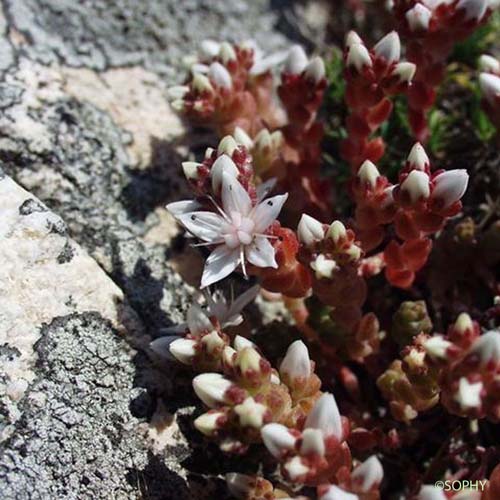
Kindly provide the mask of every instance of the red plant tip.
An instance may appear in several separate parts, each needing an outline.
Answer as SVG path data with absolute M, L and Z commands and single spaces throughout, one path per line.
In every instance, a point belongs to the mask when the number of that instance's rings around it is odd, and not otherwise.
M 404 83 L 410 83 L 415 75 L 416 69 L 416 65 L 412 63 L 408 62 L 401 62 L 396 65 L 392 72 L 392 75 L 397 76 L 400 81 Z
M 481 366 L 484 366 L 492 364 L 497 365 L 500 361 L 500 332 L 496 330 L 492 330 L 485 333 L 475 340 L 470 349 L 468 354 L 473 354 L 478 356 Z
M 478 382 L 470 383 L 466 377 L 461 377 L 459 381 L 458 389 L 454 396 L 454 400 L 459 404 L 462 410 L 467 410 L 481 407 L 481 393 L 483 389 L 483 382 Z
M 218 62 L 214 62 L 209 66 L 208 76 L 211 81 L 216 85 L 223 88 L 232 89 L 232 79 L 230 74 L 224 66 Z
M 282 377 L 286 376 L 292 380 L 297 379 L 306 379 L 310 377 L 311 373 L 311 362 L 308 350 L 305 344 L 301 341 L 297 340 L 290 345 L 283 359 L 279 368 L 279 372 Z
M 413 8 L 406 12 L 405 16 L 411 31 L 424 31 L 428 29 L 430 21 L 432 14 L 431 10 L 418 2 Z
M 479 20 L 483 17 L 489 5 L 489 0 L 459 0 L 459 1 L 456 7 L 456 11 L 464 10 L 466 19 L 470 19 Z
M 294 45 L 289 51 L 288 56 L 285 62 L 284 72 L 295 75 L 299 75 L 305 70 L 308 63 L 308 59 L 306 54 L 303 48 L 299 45 Z
M 356 32 L 351 30 L 347 34 L 345 38 L 345 47 L 348 48 L 355 43 L 363 45 L 363 42 L 361 38 Z
M 444 339 L 442 335 L 436 335 L 422 343 L 426 353 L 432 358 L 437 359 L 446 359 L 448 349 L 452 344 L 451 342 Z
M 410 172 L 410 173 L 400 186 L 402 192 L 408 193 L 410 199 L 412 203 L 416 202 L 423 199 L 428 199 L 430 195 L 430 181 L 429 176 L 425 172 L 414 170 Z
M 361 72 L 364 67 L 372 67 L 372 60 L 369 53 L 368 49 L 364 45 L 360 43 L 353 43 L 349 46 L 346 63 L 348 67 L 354 66 L 358 72 Z
M 434 178 L 434 187 L 432 193 L 432 199 L 438 200 L 443 204 L 443 208 L 447 208 L 455 203 L 462 198 L 467 188 L 469 177 L 465 169 L 456 169 L 441 173 Z
M 400 59 L 401 48 L 399 34 L 395 31 L 393 31 L 383 37 L 373 48 L 374 52 L 378 57 L 382 58 L 389 64 L 396 62 Z
M 479 69 L 483 72 L 495 74 L 500 74 L 500 61 L 494 57 L 488 54 L 480 55 L 478 62 Z
M 374 454 L 354 469 L 351 476 L 353 485 L 356 485 L 356 490 L 363 492 L 367 492 L 375 488 L 377 488 L 382 481 L 384 476 L 383 468 L 378 458 Z
M 361 166 L 358 171 L 357 176 L 361 182 L 367 185 L 371 188 L 374 189 L 376 186 L 377 181 L 380 176 L 380 173 L 377 168 L 370 160 L 366 160 Z
M 317 242 L 323 240 L 324 236 L 324 231 L 323 224 L 317 220 L 307 214 L 303 214 L 299 222 L 297 229 L 297 233 L 299 241 L 306 246 L 310 246 Z
M 318 399 L 308 416 L 305 423 L 305 429 L 309 428 L 321 430 L 325 439 L 334 435 L 340 442 L 343 437 L 343 431 L 342 422 L 336 401 L 333 395 L 328 393 L 325 393 Z
M 318 56 L 316 56 L 308 63 L 305 69 L 305 74 L 307 78 L 311 80 L 316 84 L 320 82 L 325 76 L 325 67 L 324 62 L 322 58 Z
M 265 446 L 268 450 L 275 458 L 279 459 L 288 452 L 293 450 L 297 441 L 297 437 L 293 434 L 290 431 L 286 426 L 276 423 L 271 423 L 264 426 L 261 431 L 261 436 Z
M 430 165 L 430 161 L 422 145 L 417 142 L 411 149 L 407 159 L 409 166 L 412 170 L 416 170 L 428 172 Z
M 497 100 L 500 96 L 500 76 L 495 75 L 488 73 L 481 73 L 479 77 L 479 83 L 481 91 L 485 99 L 493 106 L 496 104 Z

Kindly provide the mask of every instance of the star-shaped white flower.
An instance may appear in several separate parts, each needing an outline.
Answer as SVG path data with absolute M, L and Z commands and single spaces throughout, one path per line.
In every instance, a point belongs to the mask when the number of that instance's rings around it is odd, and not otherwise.
M 240 423 L 243 427 L 251 427 L 259 429 L 263 426 L 265 416 L 268 411 L 267 407 L 255 401 L 252 397 L 248 397 L 241 404 L 234 406 L 234 412 L 238 415 Z
M 337 268 L 337 264 L 335 260 L 331 259 L 327 259 L 323 254 L 319 254 L 314 261 L 311 262 L 310 267 L 315 271 L 316 279 L 323 279 L 321 278 L 331 279 L 333 275 L 333 271 Z
M 277 217 L 288 196 L 287 194 L 275 196 L 261 201 L 254 206 L 249 195 L 234 175 L 224 170 L 222 177 L 222 187 L 221 191 L 222 207 L 217 207 L 218 213 L 206 211 L 180 211 L 176 208 L 183 203 L 187 206 L 191 206 L 186 202 L 178 202 L 167 206 L 172 215 L 192 234 L 202 240 L 204 245 L 212 245 L 216 247 L 209 256 L 206 262 L 201 281 L 201 289 L 225 278 L 240 265 L 246 275 L 246 261 L 258 267 L 271 267 L 276 268 L 275 251 L 265 232 Z

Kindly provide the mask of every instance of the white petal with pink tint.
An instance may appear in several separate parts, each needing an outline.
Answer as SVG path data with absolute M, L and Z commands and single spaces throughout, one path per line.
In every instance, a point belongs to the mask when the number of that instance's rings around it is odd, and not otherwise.
M 305 428 L 312 428 L 319 429 L 322 431 L 325 438 L 334 435 L 337 439 L 341 440 L 343 435 L 341 418 L 334 396 L 328 393 L 324 393 L 316 402 L 308 416 L 305 423 Z
M 271 423 L 264 426 L 261 431 L 262 440 L 270 453 L 276 458 L 280 458 L 286 452 L 294 449 L 296 441 L 296 437 L 291 434 L 288 428 L 283 425 L 275 423 Z
M 375 455 L 372 455 L 362 463 L 355 468 L 352 473 L 352 479 L 360 488 L 362 492 L 367 492 L 374 487 L 377 487 L 382 481 L 384 473 L 381 463 Z
M 444 203 L 444 208 L 446 208 L 462 198 L 467 188 L 469 176 L 465 169 L 457 169 L 444 172 L 435 177 L 434 180 L 435 184 L 432 193 L 432 198 L 442 200 Z

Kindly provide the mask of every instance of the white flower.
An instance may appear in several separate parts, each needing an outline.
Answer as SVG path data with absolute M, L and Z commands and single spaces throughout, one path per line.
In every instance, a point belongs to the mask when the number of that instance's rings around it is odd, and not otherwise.
M 466 377 L 462 377 L 459 381 L 459 387 L 454 399 L 458 402 L 461 408 L 463 409 L 478 408 L 481 404 L 481 392 L 483 388 L 482 382 L 470 383 Z
M 325 438 L 334 435 L 337 439 L 341 440 L 343 435 L 342 423 L 340 415 L 334 396 L 328 393 L 324 393 L 316 402 L 308 416 L 305 423 L 305 428 L 313 428 L 321 430 Z
M 324 237 L 324 233 L 323 224 L 314 218 L 306 214 L 303 214 L 299 222 L 297 229 L 297 233 L 299 241 L 307 246 L 309 246 L 317 242 L 321 241 Z
M 465 169 L 456 169 L 444 172 L 435 177 L 435 185 L 432 194 L 432 198 L 442 200 L 444 204 L 444 208 L 446 208 L 462 198 L 467 188 L 469 177 Z
M 414 7 L 406 12 L 405 16 L 411 31 L 423 30 L 427 30 L 429 26 L 430 18 L 432 17 L 432 13 L 430 9 L 419 3 L 417 3 Z
M 481 73 L 479 77 L 479 83 L 481 91 L 484 97 L 490 104 L 494 105 L 496 100 L 500 97 L 500 76 L 495 75 L 488 73 Z
M 250 197 L 238 180 L 227 172 L 223 172 L 221 193 L 222 207 L 217 207 L 218 213 L 205 211 L 196 211 L 173 214 L 176 218 L 193 235 L 204 241 L 203 245 L 212 245 L 216 247 L 209 256 L 206 262 L 200 286 L 204 288 L 226 277 L 241 264 L 244 274 L 246 274 L 245 262 L 247 261 L 258 267 L 271 267 L 276 268 L 275 251 L 265 232 L 277 217 L 288 195 L 280 195 L 264 200 L 253 206 Z
M 332 279 L 334 270 L 338 267 L 335 260 L 326 258 L 324 254 L 320 254 L 310 263 L 310 267 L 315 271 L 315 275 L 317 279 L 323 279 L 321 278 Z
M 372 67 L 372 61 L 369 53 L 367 48 L 361 43 L 350 43 L 346 62 L 348 66 L 354 66 L 360 72 L 364 66 L 368 67 Z
M 367 492 L 375 486 L 379 485 L 382 481 L 384 473 L 381 463 L 375 455 L 372 455 L 362 463 L 355 468 L 352 473 L 352 480 L 360 486 L 361 491 Z
M 300 378 L 307 379 L 311 374 L 311 363 L 306 345 L 298 339 L 289 346 L 285 356 L 283 359 L 279 368 L 279 372 L 281 376 L 286 375 L 292 379 Z
M 440 335 L 435 335 L 423 343 L 423 346 L 427 354 L 433 358 L 439 358 L 446 359 L 447 355 L 447 350 L 452 344 L 451 342 L 446 340 Z
M 234 406 L 234 411 L 238 416 L 240 425 L 244 427 L 251 427 L 259 429 L 263 426 L 265 416 L 268 411 L 267 407 L 264 405 L 256 402 L 252 397 L 248 397 L 241 404 Z
M 385 59 L 388 64 L 398 61 L 400 58 L 400 53 L 401 49 L 399 36 L 396 31 L 392 31 L 381 39 L 374 47 L 373 49 L 376 55 Z

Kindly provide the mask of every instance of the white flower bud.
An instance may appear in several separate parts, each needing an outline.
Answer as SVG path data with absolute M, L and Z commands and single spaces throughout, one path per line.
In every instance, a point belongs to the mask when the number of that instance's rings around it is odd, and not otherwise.
M 306 77 L 310 79 L 316 83 L 320 82 L 325 76 L 325 67 L 323 59 L 317 56 L 312 58 L 306 67 L 305 72 Z
M 362 463 L 355 468 L 352 473 L 352 479 L 354 483 L 358 484 L 362 492 L 367 492 L 374 487 L 376 487 L 382 482 L 384 474 L 383 468 L 380 462 L 376 456 L 372 455 Z
M 231 157 L 233 153 L 238 147 L 238 146 L 235 140 L 232 136 L 228 135 L 227 134 L 220 142 L 218 146 L 217 151 L 219 155 L 224 154 L 229 155 L 227 156 Z
M 374 47 L 374 51 L 377 56 L 385 59 L 388 64 L 398 61 L 400 58 L 400 51 L 401 49 L 399 36 L 396 31 L 392 31 L 381 39 Z
M 233 135 L 236 142 L 241 145 L 250 150 L 253 146 L 253 141 L 249 135 L 241 128 L 237 126 L 234 131 Z
M 302 442 L 300 452 L 302 455 L 306 455 L 312 453 L 320 456 L 324 456 L 325 452 L 325 447 L 323 435 L 319 429 L 314 429 L 310 428 L 304 430 L 302 434 Z
M 465 15 L 466 19 L 471 19 L 480 20 L 484 15 L 489 4 L 488 0 L 459 0 L 459 1 L 456 7 L 457 11 L 462 9 L 465 10 Z
M 218 194 L 221 190 L 223 175 L 226 172 L 235 178 L 237 178 L 239 174 L 239 171 L 232 159 L 226 154 L 223 154 L 217 158 L 213 164 L 210 173 L 211 178 L 212 182 L 212 189 L 214 193 Z
M 380 174 L 377 168 L 370 160 L 365 160 L 357 172 L 357 176 L 362 182 L 371 186 L 371 188 L 375 188 L 377 180 L 380 176 Z
M 220 43 L 210 39 L 206 39 L 201 42 L 201 43 L 200 47 L 202 55 L 207 58 L 211 58 L 217 56 L 220 50 Z
M 316 279 L 321 279 L 325 278 L 327 279 L 331 279 L 336 268 L 338 267 L 336 261 L 332 259 L 327 259 L 323 254 L 319 254 L 310 264 L 310 267 L 315 271 Z
M 430 161 L 424 149 L 421 144 L 417 142 L 413 146 L 407 158 L 408 163 L 412 169 L 417 170 L 423 171 L 430 166 Z
M 457 401 L 462 409 L 464 410 L 481 407 L 481 393 L 483 389 L 483 385 L 482 382 L 470 383 L 466 377 L 462 377 L 459 381 L 459 386 L 457 392 L 454 396 L 455 401 Z
M 500 331 L 496 330 L 492 330 L 483 334 L 475 340 L 468 353 L 478 355 L 482 366 L 492 363 L 497 364 L 500 362 Z
M 352 43 L 349 47 L 346 63 L 348 67 L 353 65 L 360 72 L 364 67 L 372 67 L 372 62 L 371 57 L 367 48 L 363 44 L 357 43 Z
M 429 176 L 424 172 L 413 169 L 401 185 L 401 190 L 408 192 L 409 195 L 412 202 L 415 202 L 421 199 L 425 199 L 429 198 L 430 194 Z
M 201 92 L 208 91 L 213 92 L 213 88 L 208 77 L 202 74 L 198 73 L 196 73 L 193 78 L 192 83 L 193 89 L 194 89 L 199 92 Z
M 426 352 L 430 357 L 434 358 L 447 359 L 447 352 L 448 348 L 453 344 L 446 340 L 440 335 L 435 335 L 423 343 L 423 346 Z
M 193 379 L 193 387 L 196 394 L 207 406 L 213 408 L 219 405 L 227 402 L 226 397 L 226 393 L 233 385 L 231 381 L 225 378 L 220 373 L 204 373 L 197 376 Z
M 344 225 L 341 221 L 337 220 L 333 221 L 328 230 L 326 236 L 332 239 L 335 244 L 336 244 L 341 240 L 345 239 L 347 235 L 347 231 Z
M 346 48 L 350 48 L 352 44 L 359 44 L 363 45 L 363 41 L 360 37 L 355 31 L 351 30 L 347 34 L 345 38 L 345 46 Z
M 212 436 L 216 430 L 220 429 L 220 425 L 218 425 L 218 421 L 222 418 L 226 418 L 224 412 L 214 411 L 203 414 L 194 420 L 194 425 L 197 430 L 203 434 L 207 436 Z
M 500 61 L 494 57 L 490 55 L 485 54 L 480 56 L 479 61 L 479 69 L 484 72 L 489 73 L 500 73 Z
M 173 101 L 174 100 L 183 99 L 185 95 L 189 92 L 189 87 L 184 85 L 180 86 L 173 86 L 167 89 L 167 95 L 169 99 Z
M 256 149 L 261 150 L 268 148 L 270 149 L 272 146 L 272 139 L 271 134 L 268 129 L 264 128 L 265 129 L 260 130 L 258 134 L 255 137 L 254 141 L 254 145 Z
M 210 66 L 208 74 L 209 77 L 217 86 L 229 89 L 232 87 L 232 79 L 230 74 L 226 68 L 221 64 L 217 62 L 213 62 Z
M 396 65 L 392 73 L 393 75 L 397 76 L 400 81 L 406 83 L 410 83 L 413 78 L 415 74 L 416 70 L 416 65 L 412 63 L 408 62 L 401 62 Z
M 292 343 L 288 348 L 286 354 L 281 363 L 279 370 L 281 376 L 287 375 L 291 380 L 301 378 L 306 379 L 310 377 L 311 373 L 311 363 L 306 345 L 302 341 L 298 340 Z
M 319 500 L 359 500 L 359 496 L 355 494 L 347 492 L 339 487 L 335 485 L 330 485 L 326 491 L 319 497 Z
M 197 162 L 193 162 L 189 161 L 190 162 L 183 162 L 182 165 L 183 170 L 184 174 L 187 179 L 197 179 L 198 177 L 198 168 L 203 164 L 201 164 Z
M 206 335 L 202 338 L 201 342 L 206 349 L 208 353 L 212 353 L 223 348 L 225 343 L 221 336 L 220 336 L 216 330 L 213 331 Z
M 195 346 L 197 342 L 191 339 L 178 338 L 170 343 L 169 350 L 173 357 L 183 364 L 190 365 L 192 360 L 196 354 Z
M 233 344 L 236 351 L 240 351 L 246 347 L 250 347 L 255 348 L 256 346 L 255 344 L 246 338 L 238 335 L 234 338 Z
M 308 63 L 308 59 L 306 54 L 303 48 L 299 45 L 294 45 L 289 51 L 287 58 L 285 62 L 285 66 L 284 71 L 291 74 L 298 74 L 302 73 L 305 69 Z
M 303 214 L 299 222 L 297 230 L 299 241 L 307 246 L 310 246 L 316 242 L 321 241 L 324 237 L 324 233 L 323 224 L 317 220 L 307 214 Z
M 219 54 L 218 54 L 224 64 L 226 64 L 230 61 L 233 61 L 237 59 L 237 56 L 235 51 L 232 45 L 227 42 L 223 42 L 220 46 Z
M 444 172 L 435 177 L 435 184 L 432 193 L 432 199 L 438 199 L 444 202 L 444 208 L 446 208 L 462 198 L 467 188 L 469 177 L 466 170 L 462 169 L 457 169 Z
M 462 335 L 468 330 L 472 330 L 474 327 L 471 317 L 467 313 L 463 312 L 457 318 L 454 325 L 454 329 L 456 330 Z
M 291 434 L 288 428 L 283 425 L 275 423 L 271 423 L 264 426 L 261 431 L 262 440 L 268 450 L 275 458 L 279 458 L 286 452 L 294 449 L 297 438 Z
M 342 423 L 340 415 L 334 396 L 328 393 L 324 393 L 316 402 L 306 420 L 304 428 L 313 428 L 321 430 L 325 438 L 334 435 L 337 439 L 341 440 L 343 435 Z
M 430 20 L 432 16 L 432 11 L 420 3 L 416 3 L 414 7 L 406 12 L 405 16 L 407 20 L 409 27 L 411 31 L 418 31 L 427 30 L 429 26 Z
M 496 100 L 500 97 L 500 77 L 489 73 L 481 73 L 479 77 L 479 83 L 481 91 L 484 97 L 490 104 L 495 105 Z
M 206 313 L 198 304 L 192 304 L 188 310 L 186 316 L 186 320 L 189 330 L 192 335 L 196 335 L 200 333 L 208 330 L 209 331 L 213 329 L 213 326 Z

